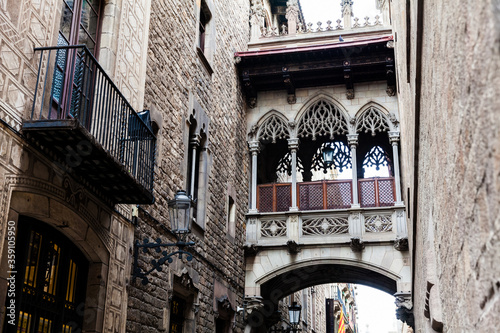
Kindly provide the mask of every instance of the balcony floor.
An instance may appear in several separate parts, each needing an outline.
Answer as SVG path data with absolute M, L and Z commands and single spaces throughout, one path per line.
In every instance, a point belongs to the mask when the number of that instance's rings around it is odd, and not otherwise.
M 22 132 L 27 138 L 42 149 L 60 167 L 76 177 L 94 191 L 101 197 L 112 204 L 122 203 L 151 204 L 154 200 L 153 194 L 138 182 L 132 174 L 128 172 L 123 164 L 115 158 L 75 119 L 55 120 L 23 121 Z

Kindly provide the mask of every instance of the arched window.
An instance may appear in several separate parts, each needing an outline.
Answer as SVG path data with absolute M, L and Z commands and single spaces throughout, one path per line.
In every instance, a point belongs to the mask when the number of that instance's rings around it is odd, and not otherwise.
M 6 316 L 4 327 L 4 332 L 25 332 L 29 333 L 40 332 L 46 333 L 59 332 L 80 332 L 82 329 L 88 269 L 88 262 L 80 251 L 66 237 L 56 230 L 36 220 L 28 218 L 21 218 L 19 222 L 16 243 L 16 264 L 17 272 L 15 281 L 16 289 L 15 303 L 16 307 L 16 323 L 9 323 L 11 317 Z M 6 305 L 11 303 L 10 295 L 7 296 Z

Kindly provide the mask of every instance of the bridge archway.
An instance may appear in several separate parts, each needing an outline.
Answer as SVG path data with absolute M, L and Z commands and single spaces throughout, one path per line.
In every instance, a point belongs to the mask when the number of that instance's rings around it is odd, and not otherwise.
M 354 252 L 347 246 L 317 246 L 313 248 L 305 248 L 294 254 L 289 252 L 286 247 L 263 249 L 253 257 L 247 257 L 246 293 L 247 302 L 253 311 L 247 311 L 248 332 L 266 332 L 269 327 L 279 320 L 278 301 L 295 292 L 312 286 L 329 283 L 354 283 L 369 286 L 394 295 L 410 296 L 411 280 L 408 251 L 396 251 L 391 243 L 368 245 L 362 252 Z M 256 300 L 260 302 L 258 306 Z

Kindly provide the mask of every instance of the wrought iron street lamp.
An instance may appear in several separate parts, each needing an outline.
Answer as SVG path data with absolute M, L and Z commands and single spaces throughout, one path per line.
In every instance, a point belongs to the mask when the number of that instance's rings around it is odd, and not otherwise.
M 333 163 L 335 150 L 331 146 L 330 144 L 326 144 L 322 149 L 323 159 L 325 166 L 328 167 Z
M 168 201 L 168 205 L 172 232 L 177 238 L 177 242 L 173 243 L 163 243 L 159 237 L 156 242 L 150 243 L 148 238 L 144 239 L 142 244 L 136 239 L 134 246 L 134 266 L 132 282 L 135 282 L 136 278 L 141 278 L 143 286 L 149 283 L 148 275 L 155 270 L 161 272 L 163 264 L 172 263 L 174 255 L 178 255 L 181 260 L 184 253 L 188 261 L 192 260 L 192 254 L 184 250 L 185 247 L 195 245 L 195 242 L 186 242 L 187 235 L 191 230 L 191 222 L 190 211 L 192 199 L 182 190 L 178 190 L 173 200 Z M 152 268 L 144 272 L 138 265 L 138 260 L 139 248 L 142 248 L 144 253 L 148 253 L 150 249 L 155 249 L 156 253 L 162 253 L 163 257 L 157 260 L 152 258 L 151 262 Z M 162 251 L 162 247 L 176 247 L 179 249 L 172 252 Z
M 289 313 L 289 320 L 291 325 L 292 331 L 292 332 L 296 332 L 299 330 L 298 327 L 300 320 L 301 308 L 300 304 L 299 306 L 296 302 L 294 302 L 288 307 Z

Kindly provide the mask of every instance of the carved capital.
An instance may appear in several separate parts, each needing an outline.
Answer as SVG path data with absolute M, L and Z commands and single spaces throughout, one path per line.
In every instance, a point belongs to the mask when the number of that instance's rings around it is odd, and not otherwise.
M 350 247 L 353 252 L 360 252 L 364 250 L 365 246 L 365 245 L 361 238 L 357 237 L 352 237 L 350 243 Z
M 348 134 L 347 137 L 349 146 L 352 148 L 352 146 L 357 146 L 358 144 L 358 134 Z
M 394 248 L 399 251 L 408 251 L 409 249 L 409 245 L 407 236 L 402 238 L 397 238 L 394 243 Z
M 287 100 L 288 104 L 295 104 L 296 102 L 296 95 L 294 94 L 290 94 L 287 96 Z
M 293 139 L 288 139 L 288 148 L 291 150 L 295 149 L 296 150 L 298 149 L 299 145 L 299 139 L 297 138 L 291 138 Z
M 400 139 L 400 133 L 398 132 L 389 132 L 389 139 L 392 145 L 397 145 Z
M 257 154 L 260 150 L 260 145 L 259 141 L 250 141 L 249 144 L 249 149 L 252 154 Z

